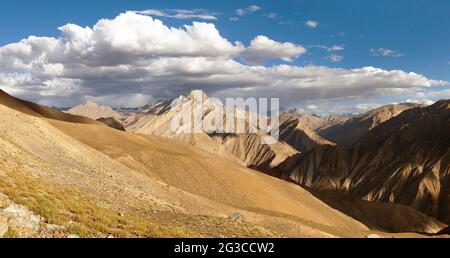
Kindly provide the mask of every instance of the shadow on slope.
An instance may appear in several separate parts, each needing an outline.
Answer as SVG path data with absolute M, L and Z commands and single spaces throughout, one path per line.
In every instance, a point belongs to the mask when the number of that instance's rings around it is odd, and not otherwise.
M 439 232 L 438 231 L 438 235 L 450 235 L 450 227 L 448 227 L 444 229 Z
M 90 124 L 92 123 L 96 123 L 95 121 L 84 117 L 71 115 L 51 108 L 46 107 L 27 101 L 19 99 L 9 95 L 0 89 L 0 104 L 1 104 L 17 111 L 33 116 L 42 118 L 46 118 L 58 120 L 75 123 L 86 123 Z
M 365 201 L 348 195 L 348 194 L 332 191 L 311 191 L 312 194 L 330 206 L 359 221 L 372 230 L 394 233 L 412 232 L 430 235 L 442 230 L 446 225 L 435 219 L 404 205 L 389 203 L 380 203 Z

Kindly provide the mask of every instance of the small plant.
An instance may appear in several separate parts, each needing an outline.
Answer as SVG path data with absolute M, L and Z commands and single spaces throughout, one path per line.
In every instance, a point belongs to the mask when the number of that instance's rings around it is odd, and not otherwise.
M 163 211 L 148 213 L 145 209 L 136 212 L 132 211 L 122 212 L 109 208 L 103 207 L 94 197 L 63 185 L 38 177 L 31 177 L 28 173 L 9 172 L 0 175 L 0 192 L 4 193 L 14 203 L 22 205 L 42 217 L 47 224 L 62 226 L 61 230 L 53 237 L 62 237 L 70 235 L 75 235 L 85 238 L 103 238 L 107 237 L 122 238 L 167 238 L 171 237 L 192 238 L 219 235 L 241 237 L 258 237 L 268 234 L 259 232 L 255 226 L 246 222 L 244 215 L 238 212 L 232 212 L 228 218 L 222 218 L 206 215 L 198 215 Z M 18 237 L 17 232 L 12 231 L 6 234 L 10 237 Z
M 3 238 L 18 238 L 21 236 L 18 233 L 18 232 L 11 228 L 9 228 L 7 232 L 4 234 Z

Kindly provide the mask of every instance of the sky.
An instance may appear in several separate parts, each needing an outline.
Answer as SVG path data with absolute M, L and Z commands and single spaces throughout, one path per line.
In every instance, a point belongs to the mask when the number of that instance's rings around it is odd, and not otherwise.
M 283 106 L 302 108 L 313 113 L 357 113 L 385 104 L 403 102 L 430 104 L 441 98 L 450 98 L 450 22 L 449 16 L 450 2 L 445 0 L 382 0 L 376 1 L 362 0 L 208 1 L 177 1 L 127 0 L 69 1 L 43 0 L 37 1 L 0 1 L 0 88 L 14 95 L 47 105 L 64 107 L 78 104 L 89 99 L 112 106 L 136 107 L 160 99 L 176 97 L 193 89 L 203 89 L 209 96 L 226 97 L 279 97 Z

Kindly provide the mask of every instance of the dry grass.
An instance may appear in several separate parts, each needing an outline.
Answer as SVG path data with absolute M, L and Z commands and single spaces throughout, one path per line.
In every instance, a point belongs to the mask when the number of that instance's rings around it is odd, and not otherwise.
M 63 230 L 54 236 L 64 236 L 70 234 L 75 234 L 81 237 L 93 237 L 98 238 L 112 236 L 116 238 L 139 238 L 198 237 L 266 237 L 281 236 L 244 221 L 234 221 L 224 218 L 205 215 L 198 215 L 173 212 L 143 213 L 138 214 L 120 212 L 104 207 L 95 201 L 92 197 L 82 193 L 40 178 L 30 177 L 22 173 L 8 172 L 0 176 L 0 191 L 7 195 L 13 202 L 24 206 L 44 218 L 46 224 L 65 226 Z M 11 228 L 4 237 L 14 238 L 21 236 Z
M 24 206 L 43 217 L 46 223 L 65 226 L 65 234 L 76 234 L 82 237 L 105 237 L 111 235 L 115 237 L 195 237 L 195 235 L 190 234 L 179 228 L 166 226 L 161 230 L 160 223 L 137 217 L 132 215 L 122 214 L 106 208 L 101 207 L 89 197 L 59 185 L 56 185 L 44 180 L 35 178 L 31 179 L 17 173 L 7 173 L 7 177 L 0 175 L 0 190 L 7 195 L 14 202 Z M 16 233 L 10 231 L 7 236 L 12 237 L 16 236 Z
M 19 238 L 20 236 L 20 234 L 15 230 L 11 228 L 9 228 L 7 232 L 3 235 L 3 238 Z

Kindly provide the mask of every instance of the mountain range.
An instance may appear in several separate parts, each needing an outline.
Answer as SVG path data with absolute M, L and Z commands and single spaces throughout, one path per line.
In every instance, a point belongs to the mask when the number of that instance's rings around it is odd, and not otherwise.
M 0 235 L 11 236 L 66 237 L 73 235 L 85 237 L 169 237 L 180 236 L 203 237 L 364 237 L 375 234 L 384 237 L 424 237 L 446 233 L 450 218 L 450 180 L 450 100 L 442 100 L 431 106 L 400 104 L 385 106 L 360 115 L 319 117 L 297 109 L 283 111 L 280 115 L 280 141 L 270 146 L 261 142 L 268 132 L 250 130 L 254 124 L 244 120 L 246 132 L 233 134 L 221 133 L 215 127 L 209 132 L 182 134 L 175 133 L 170 123 L 176 114 L 172 101 L 161 101 L 139 109 L 119 110 L 89 102 L 63 112 L 18 99 L 0 91 L 0 198 Z M 209 121 L 214 113 L 222 107 L 202 93 L 202 121 Z M 192 92 L 177 99 L 186 106 L 193 102 Z M 242 109 L 243 119 L 252 114 Z
M 327 145 L 319 147 L 304 154 L 291 157 L 277 167 L 280 177 L 318 191 L 334 191 L 343 192 L 360 199 L 373 202 L 394 203 L 406 205 L 440 220 L 446 223 L 450 223 L 450 195 L 449 191 L 450 167 L 450 100 L 443 100 L 427 107 L 419 107 L 411 108 L 384 122 L 367 132 L 360 138 L 348 146 L 333 146 Z M 388 110 L 392 110 L 393 106 L 388 106 Z
M 68 114 L 15 98 L 1 91 L 0 96 L 0 143 L 0 188 L 2 195 L 0 210 L 0 229 L 4 229 L 1 235 L 12 236 L 61 237 L 75 235 L 83 237 L 178 237 L 182 236 L 199 237 L 263 237 L 285 236 L 310 237 L 363 236 L 371 233 L 366 226 L 325 204 L 305 190 L 296 186 L 252 170 L 175 140 L 152 135 L 133 134 L 114 129 L 92 119 Z

